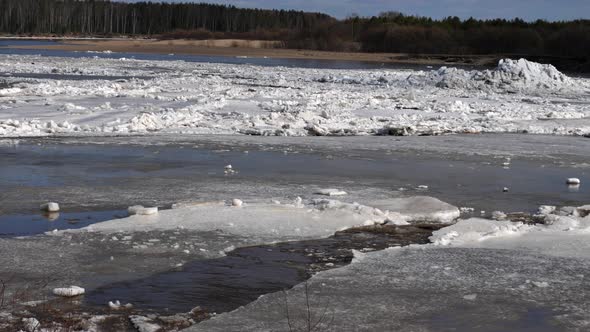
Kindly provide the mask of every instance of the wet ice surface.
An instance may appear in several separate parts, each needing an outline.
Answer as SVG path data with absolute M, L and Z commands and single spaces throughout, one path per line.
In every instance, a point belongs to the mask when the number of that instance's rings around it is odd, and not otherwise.
M 305 324 L 305 316 L 301 316 L 306 309 L 306 301 L 310 302 L 314 323 L 325 311 L 331 320 L 324 320 L 323 328 L 341 331 L 367 331 L 384 330 L 407 331 L 475 331 L 520 330 L 558 331 L 582 329 L 589 324 L 586 320 L 588 288 L 587 278 L 581 276 L 588 267 L 587 260 L 565 259 L 553 259 L 527 251 L 443 249 L 427 250 L 395 249 L 378 252 L 346 267 L 320 273 L 308 282 L 309 296 L 305 295 L 304 285 L 300 285 L 289 291 L 287 297 L 291 315 L 286 314 L 285 293 L 270 294 L 229 314 L 220 315 L 193 327 L 190 331 L 229 331 L 252 330 L 263 331 L 288 330 L 289 322 L 297 327 Z M 528 278 L 557 281 L 547 288 L 539 288 L 527 282 Z
M 583 184 L 589 180 L 584 144 L 586 139 L 573 138 L 559 144 L 578 146 L 577 151 L 568 155 L 546 154 L 531 157 L 499 152 L 482 156 L 453 151 L 435 154 L 429 151 L 409 151 L 397 145 L 402 143 L 386 138 L 375 138 L 365 143 L 374 146 L 383 143 L 385 150 L 361 151 L 355 148 L 355 139 L 349 139 L 348 150 L 337 147 L 278 147 L 236 146 L 230 147 L 207 142 L 172 143 L 163 146 L 143 145 L 122 145 L 86 144 L 35 143 L 21 140 L 19 144 L 0 146 L 0 169 L 3 175 L 0 181 L 4 214 L 36 213 L 39 205 L 49 200 L 58 201 L 66 211 L 123 209 L 136 204 L 165 207 L 178 202 L 225 200 L 233 198 L 248 199 L 298 197 L 311 198 L 318 188 L 338 188 L 349 193 L 343 200 L 365 202 L 382 198 L 415 195 L 432 195 L 459 207 L 471 207 L 489 212 L 495 210 L 532 212 L 541 204 L 568 205 L 584 205 L 590 187 Z M 582 185 L 575 190 L 566 186 L 564 180 L 575 176 L 582 180 Z M 232 164 L 238 172 L 229 176 L 224 173 L 224 165 Z M 503 165 L 506 161 L 504 156 L 512 156 L 509 167 Z M 425 138 L 412 145 L 426 144 L 429 139 Z M 557 145 L 550 140 L 537 145 Z M 427 185 L 429 189 L 419 189 L 419 185 Z M 511 191 L 503 193 L 503 187 L 508 187 Z

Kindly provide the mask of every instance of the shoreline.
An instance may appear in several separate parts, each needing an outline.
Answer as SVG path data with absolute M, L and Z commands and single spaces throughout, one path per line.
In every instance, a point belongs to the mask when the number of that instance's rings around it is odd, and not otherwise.
M 394 53 L 337 52 L 293 49 L 274 48 L 270 45 L 277 42 L 252 40 L 180 40 L 130 39 L 95 39 L 86 38 L 82 39 L 74 38 L 70 39 L 56 38 L 12 38 L 0 37 L 0 39 L 15 40 L 54 40 L 60 43 L 56 45 L 18 45 L 9 47 L 19 49 L 35 49 L 86 52 L 84 51 L 99 52 L 111 51 L 117 53 L 169 54 L 238 57 L 244 56 L 258 58 L 274 58 L 314 60 L 349 61 L 384 63 L 391 63 L 425 65 L 453 65 L 476 66 L 495 66 L 502 55 L 435 55 L 431 54 L 425 55 Z
M 429 65 L 438 66 L 495 67 L 501 59 L 509 58 L 514 59 L 524 58 L 530 61 L 546 64 L 551 64 L 561 71 L 569 74 L 587 76 L 590 71 L 590 59 L 586 57 L 565 57 L 549 55 L 515 54 L 475 54 L 471 55 L 451 54 L 424 54 L 390 53 L 342 52 L 279 48 L 280 41 L 258 40 L 230 39 L 191 40 L 183 39 L 136 39 L 121 37 L 106 38 L 94 37 L 74 37 L 36 36 L 32 37 L 0 36 L 0 40 L 45 41 L 57 41 L 57 45 L 11 45 L 10 48 L 21 49 L 91 52 L 99 52 L 110 51 L 118 53 L 167 54 L 212 56 L 265 58 L 355 62 L 409 65 Z

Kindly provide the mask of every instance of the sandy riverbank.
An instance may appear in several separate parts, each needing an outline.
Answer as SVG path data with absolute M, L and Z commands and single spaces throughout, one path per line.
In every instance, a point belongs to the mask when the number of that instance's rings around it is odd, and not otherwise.
M 274 48 L 277 42 L 273 41 L 245 40 L 131 40 L 110 39 L 106 40 L 63 40 L 57 45 L 24 45 L 11 47 L 31 49 L 42 49 L 72 51 L 102 51 L 165 54 L 207 55 L 212 56 L 238 56 L 325 60 L 376 62 L 386 63 L 431 64 L 495 65 L 500 57 L 494 56 L 467 56 L 445 55 L 413 55 L 397 53 L 381 53 L 335 52 L 304 50 L 284 49 Z

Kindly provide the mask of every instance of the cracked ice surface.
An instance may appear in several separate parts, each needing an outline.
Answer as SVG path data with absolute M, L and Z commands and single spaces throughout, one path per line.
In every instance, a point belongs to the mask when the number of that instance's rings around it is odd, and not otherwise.
M 0 90 L 0 137 L 64 135 L 123 135 L 157 133 L 278 135 L 291 136 L 322 135 L 396 135 L 489 132 L 522 132 L 567 135 L 590 135 L 590 79 L 567 77 L 550 66 L 530 62 L 505 60 L 495 70 L 469 71 L 452 68 L 442 68 L 436 71 L 399 70 L 336 70 L 193 63 L 178 61 L 145 61 L 125 59 L 67 58 L 0 55 L 0 72 L 11 73 L 15 76 L 2 78 L 9 86 Z
M 317 274 L 305 285 L 299 285 L 288 291 L 269 294 L 246 306 L 191 327 L 189 331 L 280 331 L 305 326 L 308 320 L 323 330 L 346 331 L 429 331 L 452 330 L 520 330 L 532 328 L 537 331 L 574 330 L 586 330 L 590 327 L 588 297 L 590 293 L 587 272 L 590 267 L 590 218 L 588 206 L 551 211 L 543 208 L 545 225 L 536 225 L 479 219 L 464 220 L 435 232 L 431 239 L 434 244 L 392 248 L 377 252 L 363 253 L 357 252 L 351 265 Z

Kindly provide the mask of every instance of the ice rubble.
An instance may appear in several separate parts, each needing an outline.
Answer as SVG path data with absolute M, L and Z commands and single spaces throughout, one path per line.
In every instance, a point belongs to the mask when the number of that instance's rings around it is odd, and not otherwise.
M 503 220 L 492 220 L 477 218 L 462 220 L 451 226 L 435 231 L 430 239 L 434 245 L 477 248 L 520 249 L 524 248 L 549 255 L 556 256 L 584 258 L 590 258 L 590 215 L 588 206 L 555 208 L 551 206 L 540 206 L 539 211 L 539 218 L 544 221 L 544 225 L 530 225 Z
M 510 59 L 502 59 L 495 70 L 473 71 L 467 71 L 455 68 L 442 67 L 434 74 L 437 80 L 436 86 L 447 88 L 463 88 L 483 90 L 498 89 L 512 91 L 516 90 L 521 91 L 556 90 L 571 88 L 575 88 L 575 82 L 551 65 L 537 63 L 528 61 L 525 59 L 514 60 Z
M 432 135 L 450 133 L 511 132 L 569 135 L 590 135 L 590 80 L 583 78 L 568 78 L 553 67 L 522 60 L 503 60 L 495 70 L 471 71 L 446 67 L 437 71 L 390 70 L 344 70 L 259 67 L 247 65 L 199 64 L 180 61 L 148 61 L 86 58 L 76 59 L 30 56 L 0 56 L 0 72 L 82 76 L 77 80 L 42 78 L 3 78 L 10 86 L 0 90 L 0 137 L 67 135 L 123 135 L 165 133 L 186 134 L 231 134 L 292 136 L 397 135 Z

